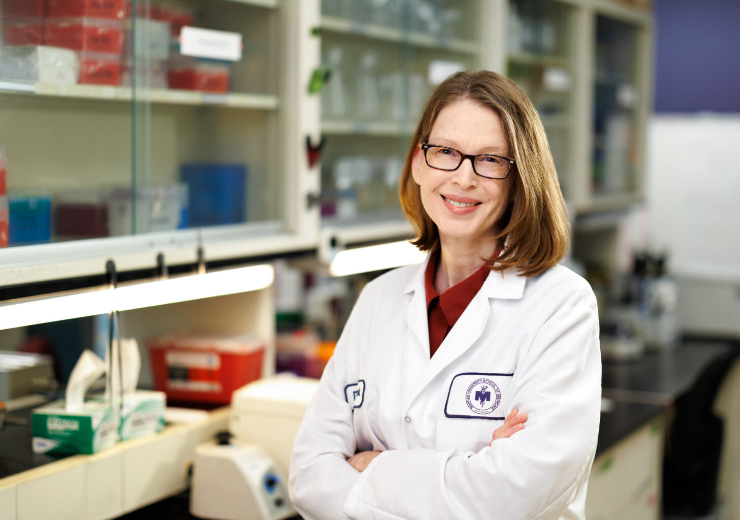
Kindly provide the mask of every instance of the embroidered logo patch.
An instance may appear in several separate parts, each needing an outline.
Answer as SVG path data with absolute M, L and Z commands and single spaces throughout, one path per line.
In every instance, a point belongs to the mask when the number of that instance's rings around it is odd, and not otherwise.
M 364 402 L 365 384 L 365 380 L 359 380 L 358 383 L 354 384 L 347 385 L 345 388 L 345 401 L 353 405 L 353 408 L 360 408 Z
M 444 411 L 446 417 L 453 418 L 504 420 L 503 406 L 505 406 L 509 388 L 514 374 L 498 373 L 462 373 L 454 376 L 450 384 Z
M 489 379 L 485 378 L 480 378 L 472 382 L 469 386 L 466 393 L 466 401 L 468 408 L 477 414 L 482 415 L 490 414 L 497 409 L 501 401 L 501 392 L 496 383 Z

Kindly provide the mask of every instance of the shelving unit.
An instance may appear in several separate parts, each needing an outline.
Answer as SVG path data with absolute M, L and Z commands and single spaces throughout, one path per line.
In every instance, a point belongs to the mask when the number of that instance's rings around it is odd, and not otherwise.
M 650 107 L 650 43 L 652 24 L 649 12 L 608 0 L 469 0 L 439 6 L 464 11 L 453 30 L 427 31 L 414 21 L 411 0 L 398 2 L 405 11 L 385 27 L 375 16 L 364 20 L 322 11 L 322 0 L 182 0 L 183 5 L 194 9 L 196 25 L 243 33 L 245 62 L 235 65 L 232 91 L 224 94 L 147 87 L 145 76 L 140 87 L 30 83 L 0 77 L 0 99 L 11 100 L 0 130 L 0 145 L 7 149 L 10 193 L 39 189 L 48 191 L 104 185 L 150 187 L 178 182 L 181 164 L 203 161 L 248 164 L 248 207 L 244 222 L 207 228 L 157 231 L 137 228 L 137 235 L 26 246 L 0 251 L 0 279 L 7 285 L 102 273 L 107 251 L 125 268 L 142 269 L 153 263 L 157 252 L 164 251 L 170 263 L 193 263 L 198 245 L 203 245 L 208 259 L 220 260 L 321 249 L 323 237 L 333 234 L 348 243 L 389 240 L 409 235 L 410 227 L 401 214 L 391 170 L 400 168 L 421 107 L 433 86 L 428 83 L 429 65 L 434 60 L 457 62 L 465 68 L 487 67 L 507 74 L 514 70 L 527 80 L 520 83 L 537 105 L 552 147 L 566 199 L 579 215 L 592 215 L 626 208 L 641 198 L 644 127 Z M 593 133 L 596 85 L 632 85 L 636 103 L 628 108 L 634 121 L 634 181 L 625 193 L 594 192 L 592 156 L 609 145 L 603 137 Z M 630 74 L 597 63 L 597 26 L 600 20 L 614 20 L 634 28 L 636 59 Z M 328 64 L 328 52 L 334 48 L 344 49 L 347 113 L 339 115 L 306 90 L 315 67 Z M 388 111 L 391 101 L 386 80 L 378 113 L 364 116 L 356 111 L 358 67 L 366 53 L 376 53 L 376 81 L 391 77 L 400 84 L 400 112 Z M 551 40 L 510 48 L 510 12 L 515 3 L 522 16 L 551 21 Z M 336 186 L 336 161 L 347 156 L 370 158 L 374 163 L 369 182 Z M 306 137 L 316 144 L 325 135 L 321 171 L 306 162 Z M 320 207 L 330 197 L 354 197 L 348 217 L 331 208 Z M 555 91 L 543 83 L 546 72 L 555 72 L 563 83 Z

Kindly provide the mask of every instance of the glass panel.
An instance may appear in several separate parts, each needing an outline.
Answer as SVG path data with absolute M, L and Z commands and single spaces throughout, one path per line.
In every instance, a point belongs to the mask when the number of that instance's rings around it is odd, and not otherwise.
M 637 48 L 638 30 L 634 27 L 622 22 L 599 16 L 596 27 L 596 52 L 594 98 L 594 141 L 592 174 L 593 194 L 618 194 L 635 190 L 635 181 L 637 154 L 636 146 L 637 104 Z
M 508 58 L 507 73 L 529 96 L 539 113 L 547 134 L 555 165 L 561 180 L 561 188 L 567 198 L 567 179 L 571 168 L 572 100 L 574 69 L 573 45 L 571 40 L 574 9 L 561 3 L 545 0 L 510 0 L 507 24 L 507 42 Z
M 73 239 L 108 236 L 110 223 L 108 215 L 111 186 L 130 186 L 132 174 L 132 116 L 129 92 L 119 87 L 121 62 L 128 51 L 124 1 L 92 2 L 65 0 L 3 0 L 0 4 L 0 102 L 2 109 L 0 120 L 0 145 L 5 167 L 0 169 L 0 246 L 26 245 Z
M 168 1 L 147 0 L 139 2 L 138 44 L 143 48 L 136 55 L 136 122 L 137 126 L 136 179 L 139 206 L 136 213 L 136 233 L 142 233 L 180 228 L 194 228 L 282 219 L 283 215 L 279 187 L 282 170 L 278 150 L 279 131 L 277 85 L 277 56 L 280 30 L 278 9 L 225 0 L 192 0 Z M 215 38 L 228 37 L 229 33 L 238 35 L 244 40 L 240 58 L 235 60 L 215 59 L 209 45 L 223 43 L 218 40 L 199 40 L 198 57 L 186 56 L 189 39 L 181 27 L 195 27 L 219 32 Z M 161 53 L 160 33 L 165 33 L 170 48 Z
M 322 217 L 325 224 L 344 224 L 402 218 L 398 195 L 398 181 L 411 136 L 432 88 L 451 71 L 474 67 L 478 64 L 478 38 L 474 31 L 478 1 L 364 0 L 322 0 L 322 61 L 333 73 L 322 93 L 322 133 L 327 138 L 322 160 Z
M 0 102 L 3 106 L 0 129 L 0 246 L 113 236 L 259 221 L 280 220 L 282 215 L 280 122 L 278 116 L 278 69 L 281 32 L 279 2 L 239 0 L 0 0 Z M 243 39 L 238 59 L 212 55 L 213 40 L 200 41 L 200 55 L 182 54 L 181 28 L 195 27 L 237 34 Z

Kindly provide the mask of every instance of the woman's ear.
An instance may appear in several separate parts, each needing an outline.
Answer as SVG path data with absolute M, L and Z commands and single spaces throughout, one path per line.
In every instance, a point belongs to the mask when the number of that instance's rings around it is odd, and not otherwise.
M 412 157 L 411 168 L 411 172 L 414 180 L 417 185 L 420 185 L 421 171 L 420 172 L 423 159 L 421 145 L 417 144 Z

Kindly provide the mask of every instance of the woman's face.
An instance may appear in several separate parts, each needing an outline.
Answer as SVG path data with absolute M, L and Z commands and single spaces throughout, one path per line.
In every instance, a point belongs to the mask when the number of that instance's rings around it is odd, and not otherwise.
M 514 175 L 511 171 L 505 179 L 488 179 L 475 174 L 470 160 L 466 159 L 456 171 L 443 171 L 431 168 L 426 163 L 423 150 L 418 146 L 412 159 L 412 176 L 420 188 L 421 201 L 428 215 L 437 226 L 442 244 L 464 241 L 478 241 L 495 235 L 495 225 L 507 208 Z M 472 101 L 461 100 L 447 106 L 439 113 L 429 138 L 429 144 L 447 146 L 466 154 L 493 154 L 511 158 L 502 122 L 495 112 Z

